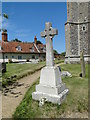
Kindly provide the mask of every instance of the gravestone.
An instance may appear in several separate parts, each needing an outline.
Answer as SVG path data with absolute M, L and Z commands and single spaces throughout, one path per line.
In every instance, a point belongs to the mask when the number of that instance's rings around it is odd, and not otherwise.
M 44 32 L 41 32 L 41 37 L 45 38 L 46 40 L 46 67 L 44 67 L 41 71 L 40 79 L 40 83 L 37 85 L 36 86 L 36 92 L 33 92 L 32 94 L 32 98 L 35 100 L 40 100 L 42 98 L 47 98 L 48 103 L 49 102 L 56 103 L 60 105 L 65 98 L 68 92 L 68 88 L 67 90 L 64 83 L 62 83 L 60 69 L 59 71 L 59 67 L 54 66 L 54 58 L 53 49 L 53 45 L 52 40 L 53 42 L 53 37 L 58 34 L 58 30 L 57 29 L 53 29 L 52 26 L 53 25 L 49 22 L 48 21 L 45 25 L 45 29 Z
M 7 63 L 4 62 L 0 63 L 0 71 L 1 73 L 5 73 L 6 71 L 6 64 Z
M 81 52 L 80 59 L 81 63 L 81 67 L 82 77 L 85 77 L 85 64 L 83 52 Z

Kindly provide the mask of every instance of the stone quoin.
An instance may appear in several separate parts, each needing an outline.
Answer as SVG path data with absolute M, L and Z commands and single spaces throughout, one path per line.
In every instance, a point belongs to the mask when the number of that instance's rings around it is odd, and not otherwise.
M 80 63 L 80 55 L 82 51 L 83 51 L 85 62 L 89 62 L 90 58 L 90 41 L 89 43 L 90 35 L 90 27 L 89 29 L 90 23 L 90 3 L 88 2 L 67 2 L 67 22 L 65 24 L 65 36 L 66 46 L 66 50 L 65 63 Z

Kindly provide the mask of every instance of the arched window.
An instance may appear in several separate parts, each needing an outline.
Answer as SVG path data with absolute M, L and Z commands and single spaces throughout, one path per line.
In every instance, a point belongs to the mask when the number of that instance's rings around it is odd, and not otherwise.
M 82 29 L 85 33 L 86 29 L 86 26 L 84 25 L 83 24 Z

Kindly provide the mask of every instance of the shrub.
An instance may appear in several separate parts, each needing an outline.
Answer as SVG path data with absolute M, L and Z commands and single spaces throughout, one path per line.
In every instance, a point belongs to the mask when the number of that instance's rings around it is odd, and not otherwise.
M 8 59 L 8 63 L 12 63 L 12 60 L 10 59 Z
M 29 59 L 27 59 L 26 62 L 29 62 Z

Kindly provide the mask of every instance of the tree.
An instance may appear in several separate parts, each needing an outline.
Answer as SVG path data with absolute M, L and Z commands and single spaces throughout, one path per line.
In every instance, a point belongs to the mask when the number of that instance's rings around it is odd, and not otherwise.
M 8 19 L 8 16 L 5 12 L 3 15 L 4 18 Z
M 61 55 L 64 56 L 66 55 L 66 52 L 62 52 Z
M 5 13 L 3 14 L 0 13 L 0 15 L 2 18 L 5 18 L 8 19 L 8 15 Z M 0 28 L 0 33 L 2 30 L 3 32 L 7 32 L 7 30 L 3 28 L 2 29 Z M 2 23 L 0 23 L 1 25 Z M 1 22 L 3 22 L 1 21 Z
M 42 42 L 38 40 L 36 44 L 42 44 Z
M 54 52 L 54 54 L 58 54 L 57 50 L 53 50 Z
M 22 42 L 17 38 L 16 38 L 13 40 L 10 41 L 17 42 Z

